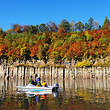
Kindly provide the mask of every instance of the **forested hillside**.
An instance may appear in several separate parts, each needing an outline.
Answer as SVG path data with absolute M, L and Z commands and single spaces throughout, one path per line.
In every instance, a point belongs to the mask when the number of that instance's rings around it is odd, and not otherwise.
M 93 59 L 100 58 L 104 58 L 110 55 L 110 22 L 106 16 L 103 26 L 101 26 L 95 21 L 91 18 L 87 21 L 89 22 L 84 24 L 80 22 L 78 22 L 74 24 L 74 22 L 69 23 L 67 20 L 62 20 L 60 24 L 56 25 L 54 22 L 50 22 L 46 24 L 42 24 L 34 26 L 35 25 L 25 26 L 27 25 L 22 26 L 18 24 L 12 24 L 11 29 L 3 31 L 1 27 L 0 31 L 0 58 L 2 59 L 6 59 L 12 61 L 14 61 L 22 59 L 28 59 L 32 58 L 36 60 L 38 59 L 47 61 L 51 58 L 54 62 L 58 61 L 60 62 L 65 59 L 68 60 L 72 60 L 72 59 L 81 61 L 83 59 L 89 59 L 89 58 Z

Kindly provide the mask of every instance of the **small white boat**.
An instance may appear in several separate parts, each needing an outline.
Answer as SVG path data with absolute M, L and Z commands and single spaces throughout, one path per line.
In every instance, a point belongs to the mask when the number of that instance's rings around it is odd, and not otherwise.
M 43 91 L 47 92 L 45 91 L 54 91 L 58 89 L 59 86 L 56 82 L 53 86 L 41 87 L 37 87 L 32 84 L 28 84 L 27 86 L 16 86 L 18 90 L 19 91 L 28 92 L 32 92 Z
M 26 93 L 28 97 L 33 97 L 37 95 L 50 94 L 52 94 L 52 91 L 37 91 L 33 92 L 29 91 L 17 91 L 17 95 L 18 94 Z

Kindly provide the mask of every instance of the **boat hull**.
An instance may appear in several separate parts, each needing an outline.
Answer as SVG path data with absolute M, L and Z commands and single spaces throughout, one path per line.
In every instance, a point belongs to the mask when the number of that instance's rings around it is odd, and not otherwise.
M 31 84 L 27 85 L 29 86 L 17 86 L 17 89 L 21 91 L 25 91 L 23 92 L 27 91 L 31 92 L 44 91 L 52 91 L 53 87 L 52 86 L 44 87 L 37 87 Z

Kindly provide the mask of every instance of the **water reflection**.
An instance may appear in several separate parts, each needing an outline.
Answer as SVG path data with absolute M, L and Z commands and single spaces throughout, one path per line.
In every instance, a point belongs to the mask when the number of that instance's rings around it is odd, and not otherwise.
M 58 91 L 54 91 L 56 92 L 53 92 L 53 95 L 56 99 L 59 95 L 59 92 Z
M 39 93 L 41 94 L 37 93 L 35 94 L 31 93 L 33 94 L 29 93 L 31 94 L 27 94 L 28 98 L 28 103 L 31 103 L 33 98 L 35 98 L 37 103 L 38 102 L 41 100 L 46 100 L 47 98 L 47 96 L 48 94 L 41 93 L 43 94 Z M 54 92 L 52 93 L 55 98 L 57 98 L 59 93 L 58 92 L 57 90 L 56 92 Z
M 55 85 L 54 84 L 54 83 L 58 83 L 59 84 L 59 88 L 62 88 L 63 91 L 67 91 L 67 90 L 71 91 L 69 90 L 77 91 L 81 89 L 84 90 L 88 90 L 88 89 L 92 91 L 93 92 L 96 90 L 110 91 L 110 78 L 106 79 L 97 79 L 99 80 L 95 79 L 74 79 L 76 80 L 72 79 L 65 79 L 59 78 L 57 79 L 53 79 L 51 82 L 51 79 L 42 79 L 44 80 L 49 83 L 47 84 L 51 86 Z M 28 80 L 24 79 L 26 80 L 22 79 L 17 79 L 17 78 L 15 79 L 9 79 L 5 80 L 1 79 L 0 82 L 0 90 L 4 89 L 3 88 L 7 91 L 12 91 L 16 90 L 16 86 L 26 86 L 28 84 Z
M 109 110 L 110 106 L 110 79 L 71 79 L 61 79 L 63 78 L 51 79 L 53 80 L 46 78 L 48 79 L 42 79 L 42 81 L 44 80 L 49 83 L 47 84 L 51 86 L 55 83 L 57 83 L 59 84 L 59 88 L 58 92 L 48 93 L 17 93 L 16 90 L 16 86 L 25 86 L 28 84 L 28 80 L 26 79 L 13 79 L 5 80 L 1 79 L 0 82 L 0 104 L 2 108 L 3 109 L 4 109 L 9 106 L 12 109 L 36 109 L 44 109 L 44 107 L 48 110 L 49 110 L 53 108 L 60 109 L 66 109 L 70 108 L 71 110 L 76 108 L 77 110 L 82 108 L 82 110 L 103 109 Z
M 54 97 L 57 98 L 59 94 L 59 92 L 57 91 L 34 91 L 36 92 L 31 91 L 27 91 L 17 90 L 16 92 L 17 94 L 21 94 L 25 93 L 27 95 L 28 99 L 28 103 L 31 103 L 34 97 L 35 98 L 37 103 L 38 102 L 41 100 L 47 99 L 47 95 L 49 94 L 53 94 Z M 61 89 L 58 90 L 61 92 Z
M 28 103 L 31 103 L 33 98 L 35 98 L 37 103 L 38 102 L 41 100 L 45 100 L 47 98 L 47 94 L 43 94 L 39 95 L 37 93 L 34 97 L 33 94 L 26 95 L 28 96 Z

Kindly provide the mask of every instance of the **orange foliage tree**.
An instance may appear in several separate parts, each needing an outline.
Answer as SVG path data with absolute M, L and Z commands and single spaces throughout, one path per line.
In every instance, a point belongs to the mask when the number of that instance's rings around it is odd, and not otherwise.
M 6 44 L 2 44 L 4 45 L 0 46 L 0 57 L 2 58 L 6 58 L 7 56 L 8 49 Z
M 82 42 L 75 42 L 74 44 L 70 45 L 70 47 L 67 51 L 66 55 L 67 59 L 73 59 L 71 58 L 76 59 L 80 59 L 83 55 L 84 54 L 82 48 Z
M 8 56 L 12 59 L 20 59 L 20 48 L 18 47 L 14 48 L 13 48 L 8 52 Z
M 31 51 L 30 56 L 30 57 L 37 58 L 38 50 L 40 44 L 41 46 L 42 42 L 41 43 L 40 41 L 36 44 L 32 46 L 34 47 L 30 48 L 30 53 Z

